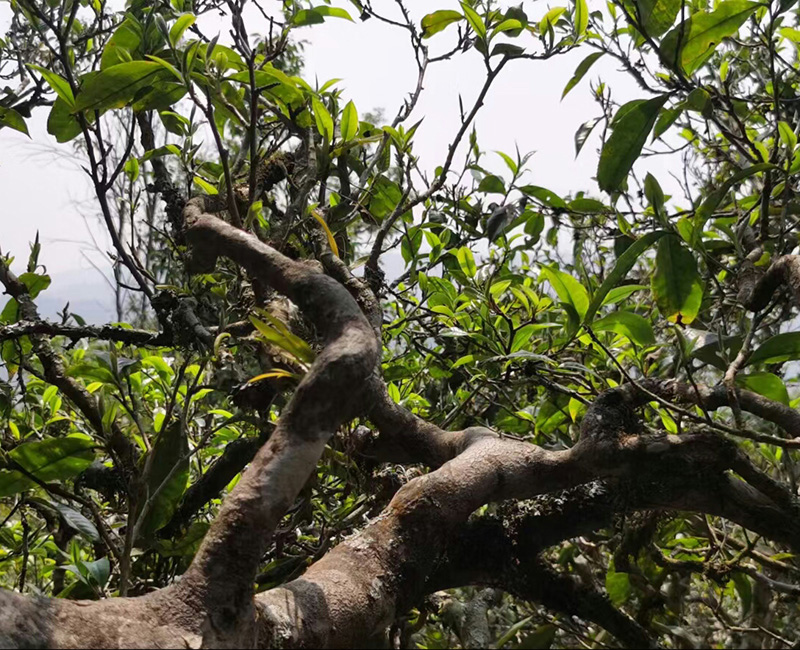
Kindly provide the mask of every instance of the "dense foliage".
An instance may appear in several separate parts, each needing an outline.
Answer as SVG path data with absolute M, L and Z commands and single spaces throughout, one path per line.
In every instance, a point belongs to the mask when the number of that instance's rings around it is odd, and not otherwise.
M 400 0 L 341 3 L 132 0 L 123 9 L 105 0 L 12 0 L 13 22 L 0 42 L 0 125 L 26 133 L 31 111 L 48 111 L 47 132 L 82 158 L 113 245 L 119 323 L 93 325 L 65 308 L 59 323 L 41 319 L 34 301 L 50 285 L 35 242 L 30 251 L 3 251 L 0 278 L 9 296 L 0 313 L 0 586 L 25 593 L 80 600 L 151 594 L 184 575 L 225 498 L 275 427 L 296 388 L 327 353 L 313 321 L 233 255 L 219 258 L 187 239 L 184 206 L 191 195 L 203 196 L 205 209 L 293 260 L 310 260 L 348 288 L 381 333 L 383 378 L 393 403 L 446 431 L 482 426 L 549 451 L 570 449 L 601 420 L 579 427 L 598 396 L 622 384 L 643 392 L 640 429 L 624 431 L 674 443 L 700 433 L 726 444 L 735 459 L 723 468 L 692 465 L 683 475 L 661 476 L 646 461 L 564 484 L 532 499 L 487 499 L 447 535 L 465 539 L 499 522 L 512 541 L 482 548 L 488 569 L 441 575 L 432 569 L 400 596 L 393 620 L 374 630 L 393 647 L 602 647 L 647 638 L 671 647 L 788 646 L 798 641 L 797 484 L 800 333 L 793 330 L 800 280 L 796 257 L 800 120 L 797 9 L 792 1 L 621 0 L 510 5 L 481 0 L 413 11 Z M 441 465 L 423 454 L 371 453 L 386 426 L 370 392 L 356 416 L 339 427 L 270 538 L 254 581 L 259 593 L 287 583 L 383 512 L 399 488 Z M 562 93 L 591 93 L 598 109 L 575 134 L 576 155 L 591 156 L 589 136 L 600 132 L 595 193 L 562 196 L 525 180 L 530 154 L 486 151 L 474 120 L 499 75 L 519 74 L 531 63 L 577 49 L 586 54 Z M 350 100 L 338 80 L 314 82 L 302 76 L 303 29 L 329 20 L 384 21 L 407 33 L 420 78 L 390 123 Z M 463 98 L 458 129 L 437 168 L 424 169 L 413 152 L 421 115 L 415 112 L 429 69 L 468 55 L 485 79 L 478 96 Z M 640 98 L 619 106 L 606 83 L 586 83 L 599 59 L 612 59 L 639 84 Z M 729 502 L 708 481 L 722 475 L 746 482 L 786 519 Z M 665 156 L 672 178 L 638 173 L 637 160 Z M 535 568 L 518 557 L 510 574 L 500 570 L 513 545 L 538 552 Z M 548 517 L 574 505 L 579 522 L 557 528 Z M 456 550 L 431 547 L 437 566 L 455 562 Z M 223 36 L 209 36 L 208 21 L 222 14 Z M 403 261 L 400 273 L 384 273 L 386 257 Z M 531 548 L 511 533 L 536 536 Z

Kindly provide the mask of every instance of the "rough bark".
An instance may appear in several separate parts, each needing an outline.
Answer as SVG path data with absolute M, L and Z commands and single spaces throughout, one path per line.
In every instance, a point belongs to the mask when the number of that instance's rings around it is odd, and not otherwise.
M 712 433 L 678 436 L 644 435 L 634 409 L 651 398 L 632 385 L 608 391 L 597 399 L 584 418 L 580 443 L 567 451 L 548 451 L 477 428 L 455 433 L 451 437 L 466 448 L 435 471 L 413 480 L 399 491 L 382 515 L 356 536 L 338 546 L 297 580 L 258 596 L 257 601 L 263 615 L 261 630 L 265 640 L 287 646 L 352 646 L 383 627 L 397 614 L 415 602 L 426 592 L 426 577 L 433 572 L 452 537 L 473 510 L 485 502 L 524 498 L 581 485 L 599 478 L 628 479 L 641 476 L 651 477 L 646 487 L 639 486 L 642 506 L 701 511 L 724 516 L 752 529 L 775 532 L 786 543 L 800 549 L 799 529 L 790 513 L 747 483 L 727 476 L 725 470 L 743 461 L 732 443 Z M 698 476 L 714 477 L 714 490 L 694 488 Z M 436 432 L 437 437 L 447 438 L 446 432 Z
M 0 645 L 18 647 L 178 647 L 182 646 L 335 647 L 364 645 L 432 589 L 469 583 L 495 586 L 602 625 L 628 645 L 651 645 L 645 632 L 601 597 L 539 565 L 534 558 L 545 546 L 606 524 L 616 511 L 635 509 L 678 509 L 720 515 L 800 552 L 800 527 L 795 497 L 755 468 L 730 440 L 713 431 L 688 432 L 680 436 L 649 433 L 641 424 L 636 410 L 656 396 L 713 410 L 736 400 L 740 408 L 777 424 L 796 437 L 800 422 L 795 411 L 752 393 L 653 380 L 611 389 L 597 397 L 584 416 L 579 442 L 570 449 L 552 451 L 478 427 L 450 432 L 417 418 L 389 400 L 377 370 L 379 353 L 377 307 L 364 293 L 364 286 L 328 255 L 325 275 L 317 264 L 292 260 L 206 211 L 204 199 L 188 201 L 182 212 L 193 271 L 211 270 L 219 256 L 228 257 L 255 278 L 283 293 L 300 307 L 324 341 L 324 347 L 283 412 L 277 426 L 223 504 L 191 566 L 175 585 L 143 597 L 87 602 L 32 598 L 0 591 Z M 256 572 L 273 530 L 311 474 L 330 436 L 346 421 L 366 414 L 381 433 L 363 452 L 378 459 L 424 463 L 433 469 L 400 489 L 383 512 L 359 533 L 341 543 L 294 581 L 253 597 Z M 471 513 L 486 503 L 564 493 L 584 495 L 563 511 L 522 513 L 510 530 L 480 529 L 469 522 Z M 57 357 L 42 334 L 30 332 L 35 351 L 49 376 L 91 421 L 95 415 L 80 386 L 64 382 Z M 19 283 L 6 269 L 3 284 L 19 300 L 26 320 L 39 320 Z M 478 535 L 498 552 L 475 554 L 476 547 L 453 546 L 455 535 Z
M 768 305 L 777 290 L 784 287 L 789 290 L 791 297 L 795 304 L 800 306 L 800 255 L 784 255 L 774 260 L 767 269 L 756 266 L 756 262 L 762 257 L 764 250 L 759 247 L 752 250 L 745 259 L 739 272 L 739 291 L 736 299 L 748 309 L 755 312 L 760 311 Z

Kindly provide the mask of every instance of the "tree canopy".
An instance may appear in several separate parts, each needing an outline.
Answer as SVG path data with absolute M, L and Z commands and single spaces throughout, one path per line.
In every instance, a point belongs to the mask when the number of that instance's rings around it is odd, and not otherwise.
M 37 237 L 29 252 L 1 250 L 0 375 L 0 645 L 20 647 L 680 647 L 789 647 L 798 643 L 800 519 L 795 461 L 800 453 L 798 198 L 798 9 L 788 0 L 631 0 L 501 3 L 491 0 L 443 3 L 222 0 L 11 0 L 11 24 L 0 42 L 0 128 L 26 133 L 32 113 L 46 114 L 48 134 L 80 159 L 94 190 L 96 213 L 110 236 L 118 321 L 91 324 L 65 306 L 58 319 L 43 318 L 36 298 L 51 285 Z M 542 62 L 575 50 L 584 55 L 562 92 L 588 94 L 597 107 L 574 135 L 575 155 L 596 157 L 596 190 L 565 193 L 529 183 L 526 150 L 494 152 L 475 127 L 477 116 L 503 74 L 534 84 Z M 405 35 L 418 76 L 395 115 L 355 104 L 340 80 L 315 80 L 303 70 L 304 33 L 335 20 L 387 24 Z M 466 56 L 483 82 L 475 96 L 458 97 L 459 121 L 442 159 L 429 169 L 414 153 L 430 69 Z M 613 62 L 637 84 L 638 97 L 621 105 L 593 67 L 599 59 Z

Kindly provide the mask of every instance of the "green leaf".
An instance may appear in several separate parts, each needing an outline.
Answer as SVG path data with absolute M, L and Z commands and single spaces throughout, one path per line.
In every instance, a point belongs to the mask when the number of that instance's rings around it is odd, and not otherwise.
M 597 173 L 597 180 L 601 189 L 610 192 L 617 191 L 639 156 L 661 108 L 668 99 L 668 95 L 662 95 L 649 100 L 635 100 L 624 105 L 619 109 L 613 123 L 611 135 L 602 150 Z
M 193 176 L 193 183 L 210 195 L 218 195 L 218 189 L 205 180 L 199 176 Z
M 687 74 L 692 74 L 706 62 L 723 39 L 734 35 L 751 14 L 762 5 L 746 0 L 724 0 L 719 3 L 714 11 L 709 13 L 703 11 L 693 14 L 686 24 L 676 26 L 664 38 L 661 45 L 662 57 L 669 63 L 677 61 Z M 675 55 L 679 50 L 680 56 Z
M 561 301 L 573 307 L 582 322 L 589 308 L 589 296 L 587 290 L 580 282 L 570 275 L 555 268 L 546 267 L 542 267 L 541 271 L 543 276 L 552 286 Z
M 15 298 L 10 298 L 0 313 L 0 323 L 15 323 L 18 319 L 18 303 Z M 12 342 L 8 341 L 5 343 L 10 346 Z
M 145 493 L 139 507 L 138 516 L 144 516 L 141 522 L 137 521 L 141 537 L 145 539 L 150 538 L 158 530 L 168 523 L 184 492 L 189 478 L 188 442 L 184 427 L 178 422 L 174 422 L 162 429 L 155 442 L 146 463 L 146 470 L 143 477 Z M 142 512 L 146 503 L 150 504 L 149 511 Z
M 611 212 L 610 208 L 602 202 L 595 199 L 582 197 L 573 200 L 568 205 L 569 212 L 573 212 L 587 214 L 602 214 Z
M 786 121 L 779 121 L 778 126 L 780 139 L 783 144 L 792 151 L 796 148 L 797 142 L 797 137 L 792 128 Z
M 408 265 L 415 261 L 423 240 L 423 235 L 421 229 L 417 227 L 414 227 L 409 229 L 405 236 L 402 237 L 401 244 L 401 254 L 404 260 Z
M 496 151 L 496 153 L 502 158 L 506 165 L 515 176 L 519 171 L 517 162 L 513 159 L 507 154 L 501 151 Z
M 187 92 L 187 87 L 183 82 L 167 81 L 159 81 L 153 86 L 147 86 L 137 93 L 136 98 L 131 105 L 132 111 L 137 112 L 145 110 L 154 110 L 158 111 L 170 108 L 180 100 Z M 219 109 L 214 117 L 218 119 L 221 113 Z M 174 145 L 165 145 L 168 147 L 173 147 L 178 148 Z
M 0 129 L 3 126 L 7 126 L 15 130 L 22 132 L 30 137 L 26 123 L 23 117 L 18 112 L 13 109 L 0 107 Z
M 402 192 L 399 186 L 393 181 L 382 175 L 374 180 L 371 189 L 371 195 L 369 207 L 369 212 L 376 218 L 380 220 L 392 213 L 399 203 L 402 197 Z
M 292 20 L 292 24 L 296 26 L 306 26 L 316 24 L 320 24 L 324 22 L 324 16 L 315 8 L 311 9 L 304 9 L 297 12 Z
M 249 73 L 247 70 L 247 65 L 240 55 L 234 50 L 226 46 L 219 44 L 216 38 L 210 43 L 201 42 L 198 40 L 192 40 L 188 42 L 188 46 L 184 53 L 186 60 L 186 68 L 192 70 L 199 70 L 195 66 L 195 62 L 198 61 L 203 65 L 198 67 L 201 69 L 210 61 L 215 61 L 219 67 L 224 62 L 225 69 L 233 69 L 237 71 L 244 71 L 249 80 Z M 263 69 L 269 69 L 273 68 L 272 64 L 267 64 Z
M 541 20 L 539 24 L 539 32 L 543 35 L 553 28 L 560 16 L 566 12 L 566 7 L 555 7 L 550 9 Z
M 743 340 L 741 336 L 732 336 L 719 339 L 714 338 L 709 342 L 701 345 L 693 350 L 690 356 L 698 359 L 704 363 L 711 365 L 723 371 L 727 370 L 730 363 L 736 356 L 742 347 Z
M 76 103 L 73 108 L 73 112 L 85 110 L 101 110 L 122 107 L 129 103 L 141 89 L 154 84 L 158 81 L 172 76 L 160 63 L 152 61 L 132 61 L 113 66 L 101 71 L 83 84 Z
M 777 167 L 769 163 L 758 163 L 747 168 L 735 174 L 720 185 L 719 188 L 709 194 L 695 213 L 694 226 L 694 232 L 696 236 L 701 232 L 706 222 L 713 214 L 719 204 L 734 185 L 747 178 L 755 174 L 770 170 L 777 169 Z
M 624 300 L 634 293 L 648 288 L 647 286 L 638 284 L 633 284 L 629 285 L 624 285 L 610 290 L 602 303 L 604 305 L 608 305 L 615 304 Z
M 58 74 L 52 71 L 37 65 L 31 64 L 27 64 L 29 68 L 33 69 L 40 73 L 45 80 L 56 93 L 59 97 L 71 107 L 73 107 L 75 103 L 74 95 L 66 79 L 65 79 Z
M 800 332 L 791 332 L 787 333 L 779 334 L 768 339 L 755 350 L 747 362 L 748 364 L 763 363 L 771 364 L 800 359 Z
M 76 531 L 89 541 L 96 542 L 100 540 L 100 536 L 94 524 L 78 511 L 71 507 L 53 500 L 48 501 L 36 499 L 41 503 L 57 511 L 66 525 Z
M 123 169 L 125 173 L 130 177 L 131 182 L 135 182 L 138 178 L 140 173 L 140 168 L 139 163 L 137 158 L 131 157 L 125 164 Z
M 653 209 L 656 215 L 662 218 L 665 218 L 664 207 L 664 201 L 665 199 L 663 191 L 657 179 L 649 173 L 645 177 L 644 188 L 645 196 Z
M 325 139 L 329 143 L 333 141 L 334 126 L 332 117 L 325 105 L 316 97 L 312 96 L 311 101 L 315 120 L 318 131 Z
M 353 101 L 349 101 L 344 110 L 342 115 L 341 128 L 341 132 L 343 140 L 348 141 L 353 139 L 358 134 L 359 124 L 358 114 L 355 105 Z
M 142 57 L 140 51 L 143 37 L 141 24 L 133 16 L 128 16 L 110 37 L 103 50 L 101 57 L 100 69 L 103 70 L 117 64 L 128 62 Z
M 55 137 L 58 143 L 63 143 L 72 140 L 82 132 L 82 128 L 76 116 L 72 114 L 71 106 L 60 97 L 58 97 L 51 108 L 47 123 L 47 132 Z M 89 115 L 90 121 L 92 121 L 93 116 Z
M 659 309 L 664 317 L 671 321 L 687 325 L 695 319 L 699 311 L 702 299 L 703 287 L 694 255 L 682 245 L 681 241 L 674 235 L 668 235 L 659 241 L 655 268 L 651 281 L 651 288 Z
M 451 370 L 459 367 L 463 365 L 470 364 L 474 362 L 476 358 L 475 356 L 470 354 L 471 355 L 465 355 L 460 358 L 451 366 Z
M 643 236 L 630 245 L 618 259 L 614 267 L 594 295 L 585 315 L 584 322 L 590 322 L 599 308 L 613 289 L 620 283 L 646 250 L 667 233 L 663 231 L 656 231 Z
M 313 9 L 325 17 L 332 17 L 339 18 L 354 22 L 349 12 L 341 8 L 322 5 Z
M 574 0 L 575 2 L 574 23 L 577 37 L 579 37 L 584 35 L 587 29 L 588 25 L 589 12 L 586 0 Z
M 260 333 L 267 341 L 276 345 L 284 349 L 300 361 L 309 364 L 313 363 L 316 355 L 312 348 L 302 339 L 291 332 L 285 324 L 265 310 L 259 310 L 259 313 L 267 319 L 271 323 L 269 325 L 251 315 L 250 320 Z
M 147 58 L 154 61 L 160 65 L 172 75 L 178 82 L 182 82 L 183 78 L 181 74 L 172 64 L 165 60 L 157 56 L 148 54 Z
M 681 8 L 681 0 L 634 0 L 638 10 L 638 16 L 645 31 L 648 36 L 655 37 L 660 36 L 670 28 L 674 22 Z
M 497 25 L 492 31 L 491 38 L 500 33 L 514 31 L 518 31 L 523 28 L 523 23 L 516 19 L 506 19 Z
M 753 373 L 746 375 L 737 375 L 736 379 L 736 383 L 741 387 L 764 396 L 774 401 L 782 403 L 788 406 L 790 403 L 788 392 L 784 382 L 781 378 L 771 373 L 765 372 L 761 373 Z
M 547 399 L 541 406 L 536 416 L 535 428 L 537 433 L 548 434 L 552 432 L 568 419 L 567 409 L 568 405 L 568 398 L 563 395 L 554 395 L 551 399 Z
M 605 584 L 606 590 L 612 603 L 616 606 L 624 604 L 630 595 L 631 591 L 630 579 L 628 573 L 617 572 L 610 568 L 606 575 Z
M 298 107 L 305 102 L 305 96 L 296 83 L 284 73 L 271 66 L 266 66 L 262 69 L 256 70 L 254 75 L 256 87 L 261 88 L 264 94 L 277 98 L 282 102 L 293 107 Z M 249 71 L 242 71 L 232 75 L 229 79 L 250 85 Z
M 678 119 L 683 111 L 683 107 L 676 107 L 674 108 L 663 108 L 660 112 L 653 129 L 653 142 L 657 139 Z
M 486 35 L 486 27 L 483 19 L 474 9 L 464 2 L 461 2 L 460 4 L 466 18 L 470 25 L 478 36 L 482 39 L 484 39 Z
M 323 23 L 326 17 L 333 17 L 346 19 L 352 22 L 353 20 L 349 13 L 345 10 L 340 8 L 327 6 L 319 6 L 309 9 L 304 9 L 297 12 L 292 20 L 292 24 L 296 26 L 304 26 Z
M 519 188 L 521 192 L 529 196 L 538 200 L 547 206 L 554 209 L 566 209 L 567 205 L 564 200 L 549 189 L 537 186 L 527 185 Z
M 747 575 L 739 572 L 733 572 L 731 576 L 731 580 L 734 584 L 734 587 L 741 602 L 742 616 L 747 616 L 749 613 L 752 605 L 753 593 L 751 581 Z
M 706 117 L 710 117 L 710 112 L 713 108 L 712 98 L 709 92 L 702 88 L 696 88 L 690 92 L 684 103 L 684 108 L 695 111 Z
M 571 89 L 575 87 L 585 75 L 591 67 L 599 58 L 603 56 L 604 52 L 596 52 L 591 54 L 581 61 L 577 67 L 572 77 L 566 85 L 562 93 L 562 99 L 569 93 Z
M 9 452 L 9 457 L 26 471 L 41 481 L 47 483 L 72 478 L 87 468 L 93 462 L 95 443 L 91 438 L 82 434 L 76 434 L 60 438 L 50 438 L 45 440 L 26 443 L 20 445 Z M 9 496 L 37 485 L 21 472 L 14 470 L 0 471 L 0 496 Z
M 170 43 L 174 48 L 180 40 L 186 30 L 194 24 L 196 17 L 190 13 L 186 13 L 179 17 L 169 31 L 169 39 Z
M 592 328 L 596 331 L 611 331 L 625 336 L 639 345 L 646 346 L 655 344 L 655 337 L 651 325 L 646 319 L 639 315 L 628 311 L 617 311 L 602 318 L 596 321 L 592 324 Z
M 269 86 L 278 83 L 293 88 L 297 87 L 295 81 L 283 72 L 271 65 L 267 65 L 260 69 L 255 71 L 255 80 L 257 86 Z M 250 82 L 249 72 L 245 70 L 236 73 L 231 76 L 231 79 L 248 83 Z
M 528 218 L 523 231 L 532 238 L 531 244 L 536 244 L 539 240 L 542 232 L 544 228 L 545 222 L 544 216 L 540 213 L 534 213 Z
M 513 625 L 497 640 L 496 645 L 497 649 L 502 648 L 508 643 L 515 639 L 516 635 L 533 619 L 533 616 L 529 616 L 517 622 Z
M 473 254 L 468 247 L 460 247 L 456 253 L 456 256 L 462 271 L 467 277 L 472 278 L 476 275 L 477 269 Z
M 525 53 L 525 48 L 511 43 L 497 43 L 492 49 L 491 56 L 504 55 L 510 58 L 519 57 Z
M 85 469 L 93 461 L 95 444 L 91 437 L 82 434 L 75 434 L 60 438 L 54 438 L 22 444 L 10 451 L 9 456 L 24 469 L 42 481 L 62 480 L 73 476 Z
M 96 584 L 102 588 L 104 588 L 107 583 L 110 576 L 110 563 L 107 557 L 105 557 L 94 561 L 83 563 L 86 570 Z
M 529 324 L 520 328 L 515 334 L 512 342 L 510 358 L 515 358 L 520 355 L 524 358 L 528 358 L 529 352 L 520 352 L 521 348 L 527 345 L 535 332 L 539 329 L 536 324 Z
M 164 126 L 168 131 L 177 135 L 182 136 L 186 134 L 190 126 L 190 121 L 185 117 L 173 111 L 160 111 L 159 116 Z
M 36 298 L 40 293 L 48 288 L 51 283 L 51 279 L 49 275 L 27 272 L 19 275 L 19 280 L 24 283 L 31 298 Z
M 486 175 L 481 181 L 478 187 L 478 191 L 483 192 L 505 194 L 505 186 L 502 179 L 494 175 Z
M 422 38 L 429 38 L 435 34 L 443 30 L 452 23 L 462 20 L 464 17 L 461 13 L 451 10 L 440 10 L 427 15 L 421 20 L 422 32 Z

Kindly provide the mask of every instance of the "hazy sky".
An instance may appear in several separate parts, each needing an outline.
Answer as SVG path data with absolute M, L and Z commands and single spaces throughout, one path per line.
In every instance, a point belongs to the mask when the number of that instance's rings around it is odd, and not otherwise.
M 108 240 L 99 226 L 88 180 L 70 146 L 58 145 L 46 132 L 47 109 L 40 109 L 29 122 L 32 139 L 5 128 L 0 133 L 0 192 L 4 198 L 4 214 L 0 215 L 0 250 L 16 255 L 18 271 L 27 257 L 29 243 L 39 229 L 43 248 L 41 259 L 53 277 L 52 288 L 42 295 L 42 308 L 51 314 L 68 299 L 75 311 L 93 320 L 109 319 L 113 305 L 107 285 L 89 261 L 109 273 Z M 598 134 L 594 134 L 576 160 L 572 137 L 581 123 L 598 115 L 598 107 L 590 98 L 589 81 L 602 77 L 612 88 L 619 102 L 647 96 L 606 57 L 600 59 L 576 88 L 561 102 L 562 89 L 580 61 L 592 51 L 585 47 L 547 61 L 514 61 L 501 73 L 476 121 L 480 146 L 485 151 L 537 151 L 529 162 L 530 173 L 525 181 L 563 193 L 581 190 L 599 195 L 592 177 L 596 171 Z M 404 98 L 416 85 L 416 67 L 406 31 L 372 19 L 362 22 L 337 19 L 295 31 L 296 36 L 307 41 L 304 76 L 311 81 L 339 78 L 345 100 L 352 99 L 361 114 L 381 107 L 390 122 Z M 424 118 L 415 138 L 415 150 L 424 169 L 432 170 L 443 161 L 448 144 L 459 127 L 458 96 L 470 107 L 484 80 L 484 69 L 478 53 L 471 51 L 430 67 L 421 99 L 408 124 Z M 417 22 L 430 10 L 459 6 L 456 1 L 407 0 L 407 4 Z M 208 15 L 199 23 L 206 34 L 222 31 L 224 42 L 228 27 Z M 430 40 L 431 55 L 444 51 L 453 40 L 447 31 Z M 529 17 L 539 19 L 548 10 L 544 2 L 523 2 Z M 506 169 L 497 154 L 489 153 L 483 163 L 499 173 Z M 390 0 L 376 0 L 372 6 L 394 16 L 396 4 Z M 8 25 L 9 6 L 0 4 L 0 30 Z M 671 163 L 667 157 L 657 157 L 647 162 L 649 170 Z M 263 17 L 247 23 L 253 33 L 267 28 Z M 337 3 L 351 10 L 353 5 Z

